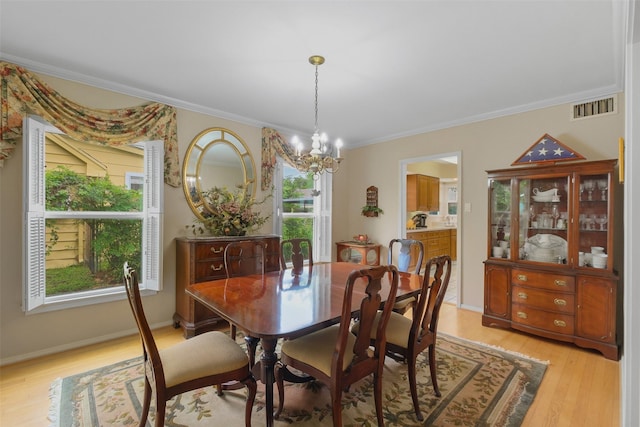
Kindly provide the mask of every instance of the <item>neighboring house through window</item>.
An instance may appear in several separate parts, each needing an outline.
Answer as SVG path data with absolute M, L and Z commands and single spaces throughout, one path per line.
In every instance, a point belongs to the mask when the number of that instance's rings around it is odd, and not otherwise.
M 140 272 L 142 290 L 160 291 L 163 205 L 163 141 L 138 143 L 125 146 L 112 146 L 75 141 L 39 118 L 29 117 L 24 122 L 24 198 L 25 214 L 23 287 L 24 286 L 24 311 L 46 311 L 124 298 L 122 282 L 122 266 L 126 260 Z

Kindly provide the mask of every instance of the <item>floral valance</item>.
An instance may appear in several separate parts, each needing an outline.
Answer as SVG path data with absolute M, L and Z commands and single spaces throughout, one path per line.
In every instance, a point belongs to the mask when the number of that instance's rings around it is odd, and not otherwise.
M 295 155 L 294 148 L 276 130 L 269 128 L 262 128 L 262 156 L 261 179 L 261 187 L 262 191 L 266 191 L 271 188 L 273 179 L 273 173 L 277 160 L 277 154 L 290 165 L 295 166 Z
M 23 119 L 28 113 L 40 116 L 75 140 L 96 142 L 101 144 L 119 146 L 141 141 L 163 140 L 165 149 L 164 158 L 164 168 L 165 182 L 169 185 L 176 187 L 180 185 L 180 173 L 178 151 L 176 111 L 174 107 L 158 103 L 146 103 L 142 105 L 125 109 L 107 110 L 87 108 L 65 98 L 23 68 L 0 60 L 1 93 L 0 142 L 0 167 L 22 140 L 22 127 Z

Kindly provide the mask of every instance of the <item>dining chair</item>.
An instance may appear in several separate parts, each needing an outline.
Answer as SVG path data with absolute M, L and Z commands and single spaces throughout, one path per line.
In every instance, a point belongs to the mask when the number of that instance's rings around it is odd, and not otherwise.
M 283 341 L 280 354 L 281 360 L 276 364 L 275 373 L 279 397 L 279 405 L 274 417 L 278 418 L 284 407 L 284 378 L 289 374 L 288 367 L 296 369 L 328 385 L 330 390 L 334 427 L 342 427 L 342 393 L 353 383 L 372 374 L 374 378 L 374 396 L 378 425 L 383 427 L 384 423 L 382 408 L 382 378 L 385 355 L 385 328 L 390 317 L 398 286 L 399 274 L 396 267 L 386 265 L 351 271 L 345 286 L 340 323 L 300 337 Z M 353 308 L 352 303 L 354 292 L 360 292 L 364 295 L 358 308 L 361 327 L 365 335 L 355 336 L 350 330 Z M 374 321 L 382 302 L 381 292 L 382 280 L 387 275 L 389 279 L 390 291 L 388 300 L 380 314 L 378 323 L 374 327 Z M 370 341 L 370 336 L 376 336 L 376 340 Z
M 411 247 L 416 246 L 418 255 L 414 273 L 419 275 L 421 270 L 424 254 L 424 246 L 421 241 L 412 239 L 403 239 L 395 238 L 390 241 L 388 251 L 388 264 L 392 264 L 396 265 L 399 271 L 404 272 L 408 272 L 411 259 Z M 411 297 L 395 302 L 394 311 L 404 315 L 409 309 L 414 308 L 417 299 L 415 297 Z M 394 264 L 394 248 L 398 247 L 397 262 Z
M 313 265 L 312 243 L 310 239 L 304 238 L 296 238 L 292 239 L 281 240 L 280 263 L 282 271 L 283 270 L 287 269 L 289 260 L 292 263 L 292 272 L 300 272 L 303 268 L 305 259 L 308 259 L 308 265 Z
M 265 255 L 266 247 L 265 243 L 249 240 L 240 240 L 231 242 L 225 247 L 224 254 L 224 262 L 227 279 L 228 278 L 257 274 L 264 275 L 265 269 Z M 250 363 L 250 367 L 254 365 L 256 351 L 259 340 L 254 337 L 245 336 Z M 236 325 L 230 323 L 230 337 L 235 340 L 237 333 Z
M 412 319 L 395 312 L 392 312 L 386 328 L 386 355 L 400 361 L 406 361 L 408 366 L 408 375 L 412 399 L 416 415 L 419 420 L 423 420 L 419 407 L 416 385 L 416 359 L 421 352 L 428 348 L 428 360 L 432 384 L 437 397 L 441 396 L 437 381 L 437 370 L 435 354 L 439 313 L 448 285 L 451 273 L 451 258 L 447 255 L 433 257 L 427 261 L 422 287 Z M 363 324 L 356 322 L 351 331 L 359 335 L 368 333 L 361 329 Z M 376 330 L 368 328 L 372 344 L 376 339 Z M 384 316 L 383 312 L 379 312 L 376 321 Z
M 130 305 L 142 340 L 145 377 L 145 385 L 142 410 L 139 425 L 141 427 L 146 426 L 152 393 L 154 394 L 156 411 L 155 426 L 160 427 L 165 425 L 166 402 L 175 396 L 189 391 L 209 386 L 217 386 L 217 392 L 219 396 L 225 388 L 237 388 L 232 385 L 225 387 L 225 383 L 243 384 L 249 389 L 245 409 L 245 426 L 251 426 L 251 413 L 257 390 L 257 384 L 250 370 L 247 356 L 241 347 L 224 333 L 218 331 L 206 332 L 162 350 L 157 348 L 153 335 L 145 316 L 140 295 L 137 274 L 126 262 L 124 268 L 124 284 Z

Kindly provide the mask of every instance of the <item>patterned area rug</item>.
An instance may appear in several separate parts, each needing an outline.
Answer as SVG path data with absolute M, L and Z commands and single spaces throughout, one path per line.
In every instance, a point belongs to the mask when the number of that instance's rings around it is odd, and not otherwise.
M 418 391 L 421 398 L 421 409 L 426 421 L 419 423 L 413 411 L 407 377 L 406 365 L 387 358 L 383 382 L 385 423 L 389 426 L 519 426 L 534 398 L 546 369 L 546 363 L 477 343 L 464 340 L 440 333 L 437 346 L 438 380 L 442 397 L 436 398 L 432 388 L 426 356 L 422 354 L 418 360 Z M 52 386 L 52 403 L 50 417 L 53 426 L 66 427 L 129 426 L 138 424 L 144 380 L 140 357 L 56 381 Z M 175 397 L 168 404 L 165 426 L 205 426 L 218 425 L 229 427 L 244 425 L 245 390 L 228 391 L 221 397 L 217 396 L 213 388 L 209 387 Z M 313 382 L 306 384 L 287 384 L 285 391 L 285 410 L 275 425 L 332 426 L 329 391 L 322 383 Z M 348 393 L 343 394 L 342 415 L 345 426 L 376 426 L 372 380 L 366 379 L 352 386 Z M 265 425 L 263 393 L 260 386 L 253 412 L 253 426 Z M 147 425 L 152 427 L 154 412 L 152 407 Z

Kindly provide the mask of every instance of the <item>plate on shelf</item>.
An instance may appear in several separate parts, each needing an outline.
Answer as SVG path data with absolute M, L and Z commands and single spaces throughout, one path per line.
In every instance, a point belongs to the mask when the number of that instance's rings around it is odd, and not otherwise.
M 533 200 L 537 202 L 560 202 L 560 196 L 555 196 L 539 195 L 536 195 L 532 196 Z
M 527 239 L 524 246 L 525 252 L 529 255 L 527 259 L 540 262 L 557 262 L 558 258 L 567 259 L 567 241 L 562 237 L 552 234 L 537 234 Z

